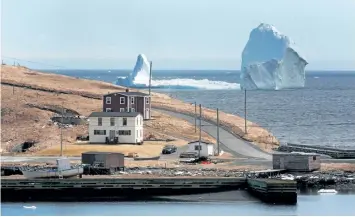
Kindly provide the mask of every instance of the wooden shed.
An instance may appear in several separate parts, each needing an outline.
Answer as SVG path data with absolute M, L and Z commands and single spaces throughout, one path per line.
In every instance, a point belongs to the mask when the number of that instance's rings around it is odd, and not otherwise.
M 110 152 L 84 152 L 86 153 L 82 153 L 82 164 L 87 164 L 97 168 L 103 168 L 108 169 L 115 168 L 124 168 L 124 154 L 120 153 Z
M 303 171 L 307 172 L 310 171 L 319 170 L 321 166 L 320 161 L 320 155 L 316 154 L 306 153 L 274 153 L 273 156 L 273 169 L 286 169 L 290 171 Z

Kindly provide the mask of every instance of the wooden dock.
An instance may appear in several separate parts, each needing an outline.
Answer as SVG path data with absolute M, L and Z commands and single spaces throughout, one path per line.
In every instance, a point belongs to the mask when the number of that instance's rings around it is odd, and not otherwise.
M 156 196 L 177 195 L 219 192 L 240 189 L 244 189 L 246 184 L 246 178 L 212 178 L 200 177 L 198 178 L 109 178 L 97 178 L 75 179 L 35 179 L 31 180 L 23 179 L 1 179 L 1 185 L 2 201 L 82 201 L 109 200 L 125 198 L 136 199 L 150 198 Z
M 106 178 L 93 177 L 87 178 L 59 179 L 14 179 L 9 177 L 1 179 L 1 185 L 2 201 L 94 201 L 128 199 L 139 200 L 152 198 L 156 196 L 179 195 L 220 192 L 240 189 L 243 190 L 247 188 L 251 193 L 265 202 L 295 204 L 297 203 L 297 189 L 296 182 L 285 180 L 263 179 L 247 179 L 243 177 L 224 177 L 220 178 L 198 177 L 139 178 L 127 178 L 107 176 Z M 280 171 L 271 171 L 275 173 Z
M 249 192 L 259 198 L 263 201 L 268 203 L 281 204 L 297 204 L 297 181 L 286 180 L 266 179 L 247 179 L 248 188 Z

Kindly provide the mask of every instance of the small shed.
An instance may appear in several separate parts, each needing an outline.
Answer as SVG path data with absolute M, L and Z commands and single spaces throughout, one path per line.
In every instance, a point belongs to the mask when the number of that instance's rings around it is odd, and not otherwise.
M 321 166 L 320 161 L 320 155 L 316 154 L 308 153 L 274 153 L 273 156 L 273 169 L 286 169 L 290 171 L 302 171 L 307 172 L 312 171 L 319 170 Z
M 108 169 L 113 168 L 124 168 L 124 154 L 120 153 L 110 152 L 84 152 L 86 153 L 82 153 L 82 164 L 88 164 L 95 167 L 100 168 L 104 168 Z
M 188 143 L 188 150 L 185 152 L 194 152 L 200 155 L 200 157 L 207 157 L 212 156 L 214 155 L 215 147 L 214 149 L 215 145 L 214 144 L 204 141 L 193 141 Z M 201 148 L 200 150 L 200 146 L 201 144 Z

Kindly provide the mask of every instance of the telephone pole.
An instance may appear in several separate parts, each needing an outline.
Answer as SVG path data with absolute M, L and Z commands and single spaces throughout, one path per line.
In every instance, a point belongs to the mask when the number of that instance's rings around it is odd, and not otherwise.
M 218 157 L 220 153 L 220 147 L 219 132 L 219 110 L 217 107 L 217 143 Z
M 149 97 L 151 94 L 151 86 L 152 72 L 152 61 L 150 61 L 150 68 L 149 83 Z
M 60 130 L 61 128 L 60 133 L 60 144 L 61 148 L 60 151 L 60 155 L 62 158 L 63 154 L 63 150 L 62 141 L 62 136 L 63 132 L 62 134 L 63 122 L 63 104 L 62 102 L 61 117 L 61 122 L 62 122 L 60 126 Z
M 194 114 L 195 118 L 195 134 L 197 131 L 197 107 L 196 100 L 194 104 L 195 106 L 195 116 Z
M 199 106 L 200 115 L 199 122 L 199 159 L 201 156 L 201 152 L 200 154 L 201 150 L 201 145 L 202 129 L 202 125 L 201 121 L 202 117 L 202 108 L 200 103 Z
M 244 125 L 245 129 L 245 134 L 247 134 L 247 109 L 246 105 L 247 101 L 247 92 L 245 88 L 244 90 L 244 119 L 245 119 L 244 123 L 245 127 Z

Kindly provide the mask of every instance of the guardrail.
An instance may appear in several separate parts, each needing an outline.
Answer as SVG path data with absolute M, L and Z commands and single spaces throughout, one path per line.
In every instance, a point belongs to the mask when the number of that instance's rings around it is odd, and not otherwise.
M 353 149 L 340 149 L 327 147 L 315 146 L 304 145 L 289 143 L 285 144 L 287 145 L 283 145 L 279 146 L 278 151 L 292 152 L 293 151 L 298 152 L 315 153 L 327 155 L 333 158 L 340 159 L 348 159 L 355 158 L 355 150 Z

